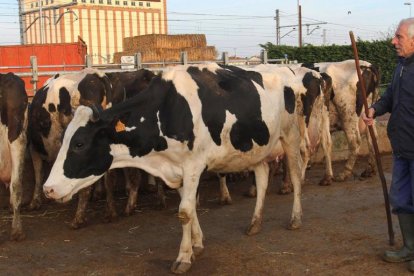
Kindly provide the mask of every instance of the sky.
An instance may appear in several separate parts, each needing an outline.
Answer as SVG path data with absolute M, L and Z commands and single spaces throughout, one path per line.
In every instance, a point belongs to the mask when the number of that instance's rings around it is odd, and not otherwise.
M 396 0 L 271 0 L 210 0 L 204 1 L 182 0 L 167 0 L 168 34 L 205 34 L 208 45 L 215 46 L 220 55 L 224 50 L 231 56 L 247 57 L 259 54 L 261 49 L 259 45 L 269 42 L 276 43 L 276 31 L 275 10 L 279 9 L 281 45 L 298 46 L 298 31 L 289 26 L 298 24 L 298 3 L 302 6 L 303 44 L 322 45 L 343 45 L 350 44 L 349 31 L 353 31 L 355 37 L 370 41 L 383 39 L 392 36 L 400 20 L 411 16 L 411 8 L 414 16 L 414 1 Z M 0 45 L 12 45 L 20 43 L 19 35 L 18 10 L 17 0 L 0 0 Z M 308 31 L 306 25 L 310 23 Z

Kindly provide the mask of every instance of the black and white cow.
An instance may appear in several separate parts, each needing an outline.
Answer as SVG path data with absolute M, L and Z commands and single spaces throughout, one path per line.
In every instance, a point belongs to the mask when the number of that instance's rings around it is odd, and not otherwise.
M 297 116 L 300 130 L 301 148 L 301 154 L 303 161 L 302 177 L 304 182 L 305 171 L 311 155 L 315 153 L 319 146 L 322 145 L 325 158 L 325 175 L 318 184 L 323 185 L 331 185 L 333 178 L 333 174 L 331 160 L 331 152 L 332 144 L 329 126 L 329 113 L 328 109 L 329 103 L 329 94 L 331 90 L 330 83 L 323 78 L 318 72 L 304 67 L 298 67 L 293 69 L 286 67 L 281 67 L 271 64 L 267 64 L 248 68 L 247 70 L 261 73 L 272 74 L 282 78 L 286 85 L 292 88 L 296 102 L 296 107 L 295 112 Z M 225 177 L 220 177 L 220 203 L 231 203 L 231 198 L 226 185 Z M 284 170 L 284 178 L 279 192 L 285 194 L 292 192 L 292 185 L 290 184 L 286 170 Z M 274 171 L 277 167 L 272 163 L 269 183 L 272 183 Z M 256 196 L 255 186 L 253 184 L 248 193 L 249 196 Z M 275 162 L 284 162 L 287 160 L 280 155 Z M 242 69 L 232 66 L 228 66 L 232 70 L 240 70 Z
M 183 234 L 178 256 L 172 267 L 173 272 L 182 273 L 190 269 L 193 256 L 199 254 L 203 249 L 203 236 L 196 213 L 196 193 L 201 173 L 205 170 L 224 173 L 241 171 L 247 168 L 254 171 L 257 185 L 257 198 L 254 215 L 246 233 L 255 235 L 261 228 L 263 206 L 269 171 L 267 161 L 284 152 L 288 157 L 289 170 L 294 189 L 294 199 L 291 220 L 289 226 L 293 230 L 301 225 L 302 210 L 300 199 L 302 162 L 300 156 L 300 135 L 295 112 L 295 99 L 293 91 L 278 76 L 253 72 L 246 74 L 224 69 L 215 64 L 207 64 L 195 66 L 179 66 L 171 68 L 154 78 L 149 87 L 136 96 L 99 113 L 88 107 L 79 107 L 65 133 L 62 146 L 43 189 L 47 197 L 63 202 L 70 200 L 75 193 L 93 183 L 102 176 L 109 168 L 126 167 L 138 167 L 163 180 L 170 188 L 179 189 L 181 197 L 178 216 L 182 224 Z M 125 125 L 124 129 L 114 129 L 120 121 Z
M 53 77 L 34 95 L 29 116 L 29 130 L 31 145 L 31 151 L 34 167 L 36 188 L 29 208 L 35 209 L 39 208 L 41 203 L 41 186 L 43 182 L 43 166 L 54 162 L 61 145 L 61 140 L 63 133 L 73 116 L 74 110 L 80 105 L 100 105 L 104 108 L 125 100 L 126 97 L 137 93 L 148 85 L 154 74 L 147 70 L 142 70 L 127 72 L 106 74 L 96 69 L 85 69 L 79 72 Z M 85 212 L 91 189 L 85 189 L 80 195 L 77 212 L 71 225 L 74 229 L 83 226 L 86 221 Z M 107 193 L 108 203 L 108 219 L 116 216 L 112 195 L 108 189 Z M 137 185 L 131 189 L 129 204 L 126 208 L 127 212 L 131 212 L 136 203 L 136 193 Z
M 11 240 L 21 240 L 25 238 L 20 215 L 20 207 L 23 190 L 22 185 L 25 152 L 27 145 L 27 118 L 28 98 L 25 89 L 25 85 L 22 79 L 11 73 L 6 74 L 0 74 L 0 181 L 10 188 L 10 201 L 13 211 L 13 217 L 11 235 Z
M 353 175 L 353 170 L 361 144 L 361 134 L 364 134 L 368 142 L 369 156 L 368 165 L 366 169 L 362 172 L 361 177 L 369 177 L 375 174 L 375 157 L 366 126 L 360 118 L 362 112 L 363 104 L 362 92 L 359 87 L 359 83 L 354 60 L 346 60 L 341 62 L 330 62 L 307 64 L 301 65 L 317 71 L 323 75 L 329 77 L 332 81 L 332 88 L 330 110 L 330 126 L 331 132 L 338 130 L 344 130 L 348 142 L 349 150 L 349 154 L 343 171 L 335 177 L 335 181 L 343 181 Z M 378 95 L 378 90 L 380 79 L 378 69 L 370 63 L 361 60 L 360 65 L 366 88 L 368 104 Z M 374 131 L 376 134 L 376 129 L 374 125 Z

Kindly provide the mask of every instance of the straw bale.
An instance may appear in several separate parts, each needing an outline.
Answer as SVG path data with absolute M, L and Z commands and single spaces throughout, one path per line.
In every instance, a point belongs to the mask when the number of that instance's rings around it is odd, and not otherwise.
M 177 49 L 197 47 L 206 47 L 207 45 L 206 38 L 204 34 L 189 34 L 175 35 L 153 34 L 145 35 L 131 37 L 127 37 L 123 39 L 123 47 L 124 51 L 128 51 L 133 50 L 142 52 L 149 49 Z
M 186 51 L 188 56 L 188 61 L 203 61 L 214 60 L 216 56 L 216 50 L 214 46 L 208 46 L 206 47 L 200 47 L 196 48 L 192 47 L 191 48 L 175 49 L 154 49 L 146 50 L 141 52 L 142 60 L 144 62 L 163 62 L 161 61 L 170 62 L 176 62 L 180 61 L 182 51 Z M 126 51 L 122 52 L 114 53 L 114 63 L 120 63 L 121 56 L 130 56 L 134 55 L 137 51 Z

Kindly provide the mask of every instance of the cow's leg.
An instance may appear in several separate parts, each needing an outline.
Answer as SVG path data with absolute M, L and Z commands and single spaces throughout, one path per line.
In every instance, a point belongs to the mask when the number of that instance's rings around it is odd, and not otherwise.
M 36 150 L 31 147 L 30 148 L 30 152 L 34 171 L 35 183 L 35 185 L 31 202 L 29 206 L 29 210 L 36 210 L 40 208 L 42 203 L 42 184 L 44 176 L 43 173 L 43 160 L 42 160 L 40 155 Z
M 155 178 L 152 176 L 150 176 L 154 178 L 155 184 L 157 188 L 157 195 L 159 203 L 158 204 L 160 208 L 165 209 L 167 208 L 165 191 L 164 186 L 164 182 L 159 178 Z
M 302 223 L 302 218 L 301 195 L 301 178 L 302 166 L 303 166 L 301 157 L 300 156 L 299 146 L 300 140 L 299 135 L 293 127 L 289 132 L 289 137 L 286 139 L 282 139 L 282 144 L 287 160 L 287 164 L 291 182 L 293 186 L 293 191 L 294 197 L 292 213 L 290 222 L 287 229 L 296 229 L 300 227 Z
M 116 219 L 117 215 L 114 198 L 113 197 L 113 188 L 115 184 L 117 179 L 116 170 L 110 170 L 105 173 L 104 178 L 104 184 L 106 192 L 106 210 L 105 219 L 104 217 L 105 222 L 110 222 Z
M 191 262 L 194 257 L 193 244 L 198 247 L 197 252 L 201 252 L 203 247 L 204 247 L 202 242 L 203 236 L 198 221 L 196 213 L 196 195 L 200 177 L 202 170 L 192 167 L 193 168 L 188 168 L 184 171 L 183 186 L 180 191 L 181 199 L 178 216 L 183 228 L 183 233 L 178 256 L 171 268 L 172 272 L 179 274 L 186 272 L 191 268 Z
M 220 204 L 224 205 L 228 205 L 232 204 L 232 200 L 226 183 L 226 175 L 224 174 L 218 174 L 220 186 Z
M 263 207 L 267 188 L 268 184 L 269 170 L 269 166 L 267 162 L 262 162 L 257 165 L 254 169 L 256 183 L 257 195 L 256 200 L 256 204 L 252 220 L 246 232 L 248 236 L 256 234 L 261 231 L 261 227 L 263 216 Z
M 92 186 L 82 189 L 79 193 L 78 204 L 75 216 L 71 223 L 70 222 L 70 227 L 73 229 L 78 229 L 85 226 L 87 222 L 86 215 L 86 210 L 87 206 L 90 196 L 92 190 Z
M 10 191 L 10 201 L 13 211 L 13 216 L 11 233 L 10 240 L 20 241 L 24 239 L 25 237 L 23 230 L 20 214 L 20 208 L 23 190 L 22 186 L 24 165 L 24 158 L 26 147 L 26 139 L 25 135 L 23 135 L 16 140 L 10 145 L 12 164 L 13 164 L 12 169 Z
M 349 114 L 343 117 L 350 116 L 350 118 L 342 118 L 343 122 L 343 127 L 345 134 L 347 138 L 349 150 L 349 155 L 347 160 L 343 171 L 334 178 L 335 181 L 344 181 L 348 178 L 353 175 L 353 170 L 357 157 L 360 147 L 361 139 L 358 127 L 358 119 L 354 113 L 351 117 L 350 114 L 352 113 L 346 111 L 341 111 L 341 114 Z
M 325 117 L 324 115 L 322 119 L 322 124 L 321 141 L 325 159 L 325 175 L 323 179 L 322 178 L 318 185 L 324 186 L 331 185 L 333 180 L 332 160 L 331 156 L 332 152 L 332 141 L 331 136 L 329 130 L 329 122 L 328 113 Z
M 127 216 L 132 215 L 136 207 L 138 194 L 138 190 L 140 185 L 141 179 L 141 172 L 139 169 L 135 168 L 124 168 L 123 170 L 125 178 L 126 181 L 129 182 L 129 186 L 128 199 L 127 205 L 125 209 L 125 213 Z
M 282 165 L 282 181 L 278 193 L 284 195 L 292 193 L 293 189 L 293 187 L 289 177 L 289 169 L 287 163 L 287 156 L 285 156 L 282 161 L 281 159 Z
M 365 169 L 361 174 L 360 177 L 362 179 L 366 178 L 371 177 L 376 174 L 376 159 L 374 150 L 371 137 L 368 129 L 364 123 L 360 119 L 359 125 L 360 133 L 363 134 L 366 140 L 368 149 L 369 151 L 368 161 L 368 165 Z M 373 126 L 373 130 L 375 137 L 378 137 L 377 131 L 375 122 Z

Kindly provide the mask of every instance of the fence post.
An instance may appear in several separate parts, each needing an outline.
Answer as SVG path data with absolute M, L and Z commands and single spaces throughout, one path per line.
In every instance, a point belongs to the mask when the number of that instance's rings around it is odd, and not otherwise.
M 186 51 L 182 51 L 184 52 L 181 52 L 181 64 L 186 65 L 188 62 L 188 56 Z
M 261 53 L 261 63 L 263 64 L 267 64 L 268 62 L 268 57 L 267 52 L 266 50 L 262 50 Z
M 134 59 L 134 65 L 135 69 L 142 69 L 142 56 L 140 52 L 136 53 L 135 52 Z
M 85 57 L 86 65 L 85 63 L 86 68 L 92 68 L 92 57 L 89 55 L 85 55 Z
M 38 77 L 38 68 L 37 57 L 35 56 L 30 56 L 30 60 L 31 66 L 32 76 L 31 83 L 33 83 L 33 93 L 34 95 L 37 91 L 37 84 L 39 80 Z
M 223 52 L 222 55 L 222 60 L 224 65 L 228 65 L 229 63 L 229 59 L 228 52 Z

